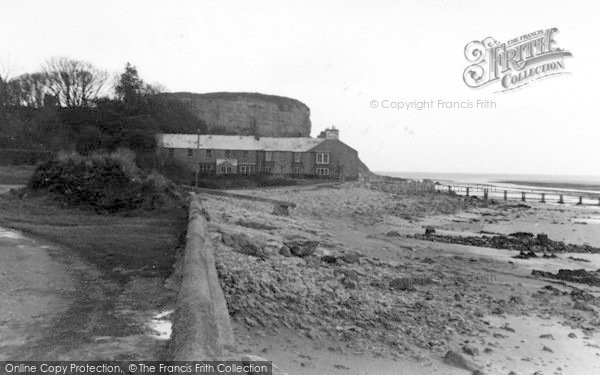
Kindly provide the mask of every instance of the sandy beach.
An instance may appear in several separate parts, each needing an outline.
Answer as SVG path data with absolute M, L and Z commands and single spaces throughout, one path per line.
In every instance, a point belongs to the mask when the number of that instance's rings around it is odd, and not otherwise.
M 203 196 L 203 203 L 210 218 L 210 230 L 216 249 L 217 265 L 238 341 L 238 351 L 269 359 L 285 374 L 592 374 L 600 372 L 600 341 L 597 336 L 600 288 L 592 283 L 566 281 L 532 274 L 534 270 L 556 273 L 560 269 L 593 271 L 600 268 L 600 254 L 587 252 L 555 253 L 556 257 L 514 258 L 520 251 L 446 243 L 415 238 L 429 228 L 440 236 L 506 236 L 515 232 L 531 232 L 533 236 L 544 233 L 552 240 L 594 248 L 600 246 L 600 207 L 471 200 L 440 193 L 399 195 L 369 190 L 356 182 L 334 186 L 235 191 L 240 193 L 285 200 L 296 203 L 289 216 L 274 216 L 272 204 L 225 197 Z

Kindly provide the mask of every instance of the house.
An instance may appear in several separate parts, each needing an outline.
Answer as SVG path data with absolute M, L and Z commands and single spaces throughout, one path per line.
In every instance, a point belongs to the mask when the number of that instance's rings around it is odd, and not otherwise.
M 157 134 L 156 139 L 159 153 L 165 158 L 172 158 L 186 164 L 199 175 L 279 175 L 303 177 L 312 176 L 335 178 L 356 178 L 363 163 L 359 161 L 357 151 L 340 141 L 338 129 L 332 128 L 324 130 L 317 138 L 303 137 L 264 137 L 229 135 L 189 134 Z

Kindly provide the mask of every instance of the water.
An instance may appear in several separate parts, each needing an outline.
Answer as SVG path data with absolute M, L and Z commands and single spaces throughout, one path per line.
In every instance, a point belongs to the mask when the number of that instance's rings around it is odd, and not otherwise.
M 151 336 L 161 340 L 168 340 L 171 338 L 172 330 L 172 323 L 170 317 L 174 311 L 173 310 L 169 310 L 157 314 L 154 316 L 152 318 L 147 324 L 152 330 L 154 332 Z
M 443 184 L 469 184 L 473 185 L 482 184 L 491 184 L 495 186 L 511 189 L 521 189 L 525 188 L 537 191 L 554 190 L 560 189 L 561 191 L 574 192 L 595 193 L 600 194 L 600 176 L 568 175 L 524 174 L 495 174 L 473 173 L 455 173 L 433 172 L 376 172 L 379 174 L 395 177 L 399 177 L 418 180 L 427 179 L 439 182 Z M 538 182 L 548 184 L 547 186 L 541 186 L 527 185 L 528 182 Z M 580 186 L 571 186 L 565 187 L 565 184 L 575 184 Z M 503 181 L 510 181 L 513 183 L 501 182 Z

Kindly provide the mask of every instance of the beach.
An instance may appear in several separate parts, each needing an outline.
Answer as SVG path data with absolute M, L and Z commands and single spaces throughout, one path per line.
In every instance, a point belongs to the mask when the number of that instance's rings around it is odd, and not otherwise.
M 400 194 L 375 191 L 358 181 L 341 184 L 239 191 L 235 192 L 296 203 L 288 216 L 275 216 L 272 204 L 229 197 L 202 195 L 216 252 L 217 267 L 234 326 L 240 352 L 270 359 L 284 374 L 455 374 L 478 373 L 492 374 L 527 373 L 556 374 L 592 374 L 600 371 L 600 342 L 597 337 L 600 284 L 595 284 L 596 269 L 600 268 L 600 255 L 594 250 L 600 246 L 600 206 L 471 199 L 446 193 L 420 193 Z M 536 257 L 519 257 L 519 250 L 452 243 L 481 238 L 511 239 L 514 232 L 530 232 L 533 239 L 544 233 L 552 244 L 578 252 L 555 252 L 544 258 L 540 247 L 532 247 Z M 591 278 L 584 282 L 556 278 L 560 269 L 590 271 Z

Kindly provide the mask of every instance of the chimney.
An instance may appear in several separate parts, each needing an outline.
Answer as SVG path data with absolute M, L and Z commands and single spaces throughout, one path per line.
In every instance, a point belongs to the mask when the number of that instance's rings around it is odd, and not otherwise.
M 318 138 L 332 139 L 339 140 L 339 130 L 333 126 L 330 128 L 328 128 L 323 131 L 319 134 Z

